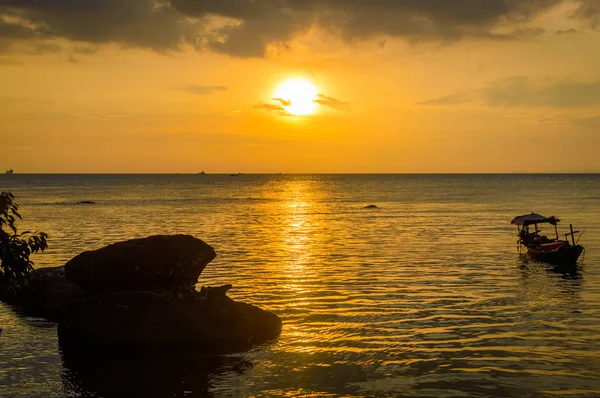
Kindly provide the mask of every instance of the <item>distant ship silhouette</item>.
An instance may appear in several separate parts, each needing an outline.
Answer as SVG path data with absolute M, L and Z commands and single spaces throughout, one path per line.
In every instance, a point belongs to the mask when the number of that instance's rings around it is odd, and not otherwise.
M 10 169 L 6 171 L 5 174 L 6 175 L 12 175 L 14 174 L 14 170 L 12 169 Z

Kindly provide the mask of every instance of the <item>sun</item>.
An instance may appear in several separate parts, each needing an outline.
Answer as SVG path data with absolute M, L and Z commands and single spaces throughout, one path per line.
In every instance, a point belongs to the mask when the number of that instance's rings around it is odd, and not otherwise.
M 291 78 L 280 83 L 274 92 L 272 100 L 280 103 L 287 113 L 294 115 L 305 115 L 314 113 L 316 110 L 318 105 L 315 101 L 318 97 L 318 90 L 316 86 L 308 80 L 303 78 Z

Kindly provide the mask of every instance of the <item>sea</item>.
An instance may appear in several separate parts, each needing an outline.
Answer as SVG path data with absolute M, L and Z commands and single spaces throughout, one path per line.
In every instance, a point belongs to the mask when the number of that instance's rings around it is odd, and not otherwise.
M 36 267 L 60 266 L 80 252 L 124 240 L 158 234 L 192 234 L 213 246 L 219 256 L 200 275 L 198 287 L 232 284 L 229 296 L 273 312 L 284 321 L 281 337 L 246 352 L 222 357 L 151 352 L 145 354 L 94 356 L 74 361 L 65 358 L 58 345 L 56 324 L 20 315 L 6 304 L 0 304 L 0 397 L 510 397 L 600 397 L 600 174 L 354 175 L 215 175 L 210 174 L 132 175 L 0 175 L 0 189 L 13 191 L 24 218 L 19 229 L 45 231 L 49 236 L 49 250 L 33 256 Z M 576 267 L 558 268 L 529 260 L 518 249 L 516 227 L 510 224 L 513 217 L 533 212 L 560 217 L 559 234 L 564 235 L 572 223 L 585 250 Z M 553 236 L 555 228 L 545 227 L 543 232 Z

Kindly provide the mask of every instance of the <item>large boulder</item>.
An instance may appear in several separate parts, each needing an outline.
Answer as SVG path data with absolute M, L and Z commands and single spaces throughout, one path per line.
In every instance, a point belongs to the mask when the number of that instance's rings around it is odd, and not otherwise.
M 42 268 L 32 271 L 29 276 L 28 285 L 13 304 L 21 311 L 30 316 L 42 317 L 52 321 L 58 321 L 62 314 L 63 309 L 68 301 L 84 296 L 85 292 L 79 287 L 68 281 L 65 276 L 65 270 L 63 266 L 60 267 Z
M 173 235 L 169 236 L 160 235 L 130 240 L 109 245 L 97 250 L 83 252 L 67 262 L 65 266 L 66 276 L 68 280 L 89 291 L 110 290 L 129 290 L 182 285 L 193 286 L 206 265 L 216 257 L 216 253 L 212 247 L 201 240 L 189 235 Z
M 63 267 L 38 269 L 31 273 L 28 286 L 16 305 L 28 315 L 41 316 L 58 322 L 59 341 L 63 350 L 79 351 L 86 348 L 98 348 L 109 351 L 134 350 L 148 353 L 147 348 L 181 349 L 201 353 L 228 353 L 244 351 L 255 345 L 277 337 L 281 333 L 282 322 L 276 315 L 251 305 L 234 301 L 225 295 L 232 286 L 204 287 L 199 292 L 194 289 L 201 271 L 216 255 L 212 247 L 200 240 L 188 235 L 157 236 L 118 243 L 93 251 L 82 253 L 71 260 Z
M 281 321 L 276 315 L 248 304 L 236 302 L 225 295 L 224 291 L 214 295 L 206 292 L 176 292 L 172 290 L 157 289 L 145 291 L 108 292 L 78 299 L 69 302 L 58 329 L 61 346 L 66 347 L 74 346 L 78 349 L 89 347 L 107 347 L 113 349 L 125 349 L 133 347 L 150 347 L 155 348 L 166 347 L 192 349 L 203 352 L 226 353 L 245 351 L 253 345 L 275 338 L 281 331 Z

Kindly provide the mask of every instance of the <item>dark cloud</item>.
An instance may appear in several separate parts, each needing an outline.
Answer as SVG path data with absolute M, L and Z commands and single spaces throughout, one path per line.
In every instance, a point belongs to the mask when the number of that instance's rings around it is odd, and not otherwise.
M 545 83 L 537 84 L 525 77 L 512 77 L 495 82 L 481 91 L 484 102 L 492 106 L 518 106 L 525 105 L 559 107 L 580 107 L 591 106 L 600 104 L 600 80 L 589 82 L 582 82 L 566 80 L 553 80 Z
M 338 99 L 328 96 L 321 94 L 319 94 L 317 100 L 316 98 L 313 102 L 323 106 L 327 106 L 333 108 L 337 110 L 341 110 L 346 108 L 348 104 Z
M 564 36 L 576 34 L 579 32 L 576 29 L 572 28 L 565 30 L 559 30 L 555 32 L 555 34 L 560 36 Z
M 600 80 L 585 82 L 569 80 L 547 80 L 540 82 L 535 82 L 524 76 L 515 76 L 498 80 L 480 89 L 457 93 L 425 101 L 420 104 L 427 105 L 455 105 L 467 103 L 474 103 L 489 106 L 501 106 L 505 107 L 526 106 L 551 107 L 583 107 L 600 105 Z
M 0 0 L 0 39 L 19 40 L 62 38 L 78 42 L 95 44 L 116 43 L 126 47 L 148 48 L 158 51 L 178 50 L 184 44 L 243 57 L 264 56 L 269 46 L 284 47 L 295 36 L 317 26 L 348 41 L 376 38 L 398 37 L 413 41 L 454 41 L 466 38 L 532 38 L 544 33 L 539 28 L 527 27 L 527 21 L 563 2 L 574 1 L 580 5 L 572 17 L 596 27 L 600 14 L 600 2 L 596 0 L 172 0 Z M 512 34 L 501 35 L 493 33 L 495 27 L 511 25 L 518 27 Z M 214 16 L 230 22 L 214 26 Z
M 594 116 L 585 118 L 581 118 L 573 120 L 572 123 L 576 126 L 581 127 L 587 129 L 596 130 L 600 130 L 600 115 L 596 115 L 598 116 Z
M 543 28 L 539 27 L 530 27 L 528 28 L 520 28 L 513 31 L 510 36 L 515 38 L 528 40 L 537 38 L 545 34 L 547 32 Z
M 596 28 L 600 27 L 600 1 L 596 0 L 579 0 L 580 5 L 576 12 L 574 13 L 573 17 L 576 19 L 580 19 L 586 21 L 591 27 Z
M 95 46 L 89 45 L 79 45 L 72 47 L 70 50 L 77 54 L 87 55 L 91 55 L 96 54 L 99 50 L 99 48 Z
M 8 52 L 12 47 L 13 42 L 21 40 L 31 39 L 35 37 L 35 31 L 29 27 L 23 26 L 17 22 L 9 22 L 2 17 L 3 15 L 1 7 L 0 9 L 0 53 Z
M 24 26 L 17 22 L 10 22 L 0 17 L 0 37 L 6 39 L 24 39 L 33 37 L 36 31 L 31 28 Z
M 62 46 L 59 45 L 55 43 L 47 42 L 42 42 L 37 44 L 36 44 L 32 49 L 30 53 L 34 55 L 49 54 L 54 54 L 62 52 L 63 50 Z
M 186 87 L 185 86 L 184 91 L 185 91 L 192 94 L 199 95 L 208 95 L 213 94 L 219 92 L 224 92 L 228 90 L 228 88 L 224 86 L 206 86 L 194 85 L 190 85 Z
M 505 21 L 525 21 L 557 4 L 560 0 L 522 1 L 488 0 L 420 0 L 390 1 L 380 0 L 370 1 L 330 0 L 324 2 L 330 5 L 327 13 L 322 17 L 323 22 L 348 40 L 376 37 L 381 35 L 402 37 L 415 41 L 430 40 L 455 41 L 467 37 L 492 38 L 500 36 L 490 33 L 492 28 Z
M 90 43 L 113 43 L 157 50 L 177 49 L 183 40 L 190 39 L 192 21 L 182 21 L 182 15 L 165 1 L 143 0 L 0 0 L 0 15 L 9 16 L 18 18 L 14 25 L 22 27 L 21 36 L 49 38 L 61 38 Z

